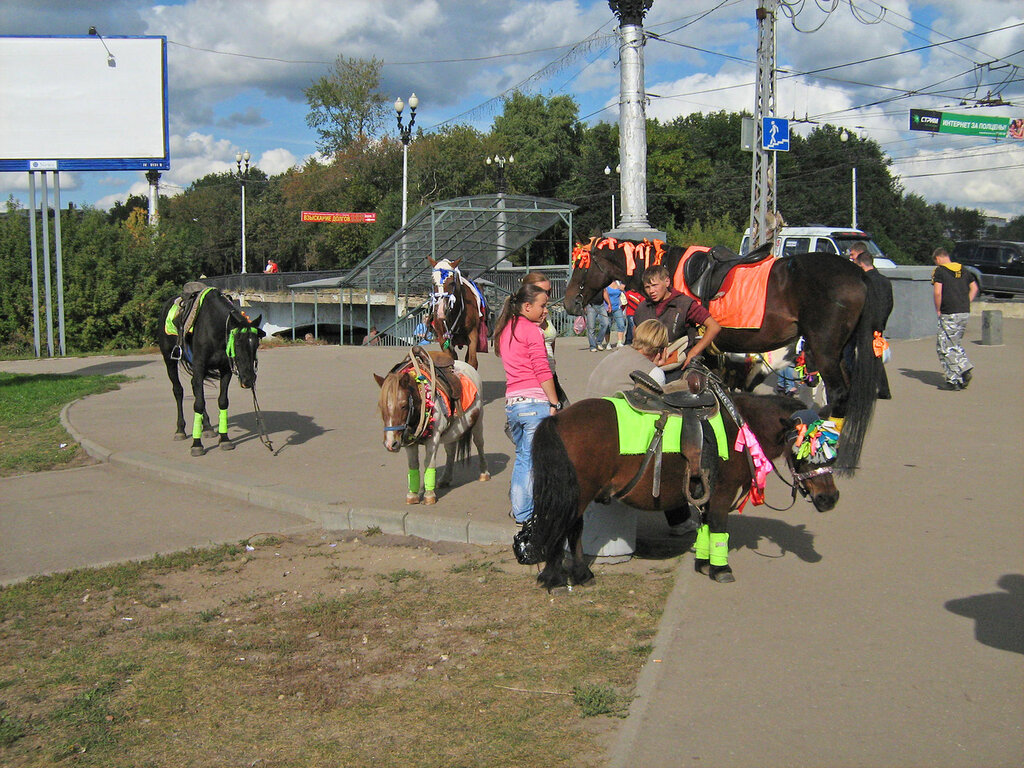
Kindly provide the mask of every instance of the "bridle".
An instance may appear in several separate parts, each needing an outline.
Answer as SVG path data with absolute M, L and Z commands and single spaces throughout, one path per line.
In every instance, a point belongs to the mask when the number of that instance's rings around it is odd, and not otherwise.
M 599 269 L 597 273 L 602 281 L 607 277 L 609 285 L 614 279 L 618 279 L 613 272 L 614 266 L 606 259 L 602 256 L 595 254 L 591 246 L 588 251 L 590 256 L 590 264 L 585 271 L 585 275 L 583 281 L 584 285 L 581 288 L 586 286 L 586 275 L 591 274 L 592 270 Z M 582 301 L 578 293 L 577 302 Z
M 441 279 L 438 290 L 431 297 L 435 306 L 444 300 L 453 306 L 458 306 L 458 310 L 452 321 L 447 312 L 441 320 L 443 331 L 441 344 L 442 350 L 451 347 L 452 329 L 457 327 L 461 323 L 466 310 L 465 301 L 459 302 L 462 288 L 461 274 L 457 267 L 450 270 L 450 276 L 445 275 L 446 270 L 439 269 Z M 445 283 L 450 277 L 453 282 L 453 291 L 449 294 L 444 289 Z
M 408 390 L 407 399 L 408 414 L 405 424 L 384 427 L 385 432 L 402 432 L 400 443 L 402 447 L 408 447 L 429 436 L 433 423 L 430 417 L 435 399 L 436 371 L 433 360 L 427 353 L 421 352 L 429 364 L 429 375 L 422 367 L 414 348 L 409 352 L 414 385 L 420 393 L 422 405 L 417 418 L 416 409 L 412 389 Z M 399 375 L 404 371 L 392 370 L 393 375 Z M 401 368 L 404 363 L 395 367 Z

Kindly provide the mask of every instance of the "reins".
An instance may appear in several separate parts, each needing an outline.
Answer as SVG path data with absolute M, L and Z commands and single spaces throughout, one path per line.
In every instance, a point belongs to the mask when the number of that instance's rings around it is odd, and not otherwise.
M 429 376 L 421 366 L 416 351 L 417 347 L 413 347 L 408 354 L 414 374 L 413 379 L 421 393 L 421 401 L 420 414 L 417 425 L 411 434 L 407 431 L 412 427 L 410 422 L 413 412 L 413 405 L 411 392 L 409 396 L 409 414 L 406 424 L 401 425 L 384 427 L 384 431 L 388 432 L 393 431 L 405 432 L 401 441 L 403 446 L 411 446 L 423 438 L 429 429 L 431 413 L 436 396 L 436 370 L 433 359 L 428 353 L 419 352 L 425 356 L 429 364 Z
M 238 320 L 237 314 L 248 323 L 248 319 L 225 296 L 221 295 L 229 309 L 229 313 L 225 320 L 225 332 L 226 340 L 225 353 L 228 358 L 232 374 L 238 377 L 237 357 L 235 349 L 236 338 L 239 333 L 259 333 L 259 329 L 251 325 L 231 328 L 230 324 L 233 317 Z M 251 387 L 258 434 L 261 443 L 273 453 L 274 449 L 270 437 L 266 430 L 265 423 L 258 402 L 254 382 L 252 388 Z M 258 366 L 255 358 L 253 362 L 254 374 Z

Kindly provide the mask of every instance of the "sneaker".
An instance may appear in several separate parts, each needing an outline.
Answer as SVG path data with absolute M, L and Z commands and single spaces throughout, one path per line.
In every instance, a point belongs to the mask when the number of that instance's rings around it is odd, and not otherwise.
M 684 536 L 697 530 L 698 526 L 696 521 L 691 517 L 681 523 L 669 526 L 669 534 L 673 536 Z
M 960 389 L 966 389 L 970 383 L 973 377 L 973 368 L 965 370 L 962 374 L 962 378 L 963 382 Z
M 953 382 L 947 381 L 937 387 L 941 390 L 946 391 L 958 391 L 964 387 L 960 384 Z
M 591 353 L 596 352 L 599 350 L 595 347 L 591 347 L 590 350 Z
M 508 515 L 516 525 L 522 527 L 527 521 L 520 521 L 515 518 L 513 510 L 510 509 L 508 512 Z
M 606 347 L 605 346 L 604 344 L 599 344 L 597 348 L 597 350 L 602 351 L 604 351 Z

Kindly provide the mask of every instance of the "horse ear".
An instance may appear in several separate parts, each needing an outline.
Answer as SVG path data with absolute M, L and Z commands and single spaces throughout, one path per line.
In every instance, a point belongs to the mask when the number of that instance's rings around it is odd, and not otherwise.
M 788 441 L 791 434 L 795 436 L 797 434 L 796 429 L 797 422 L 795 419 L 788 417 L 780 417 L 779 420 L 782 428 L 775 439 L 777 445 L 783 445 Z
M 462 257 L 460 257 L 460 258 L 450 262 L 453 269 L 457 268 L 461 262 L 462 261 Z
M 436 266 L 438 262 L 428 256 L 428 260 L 432 268 Z
M 262 313 L 254 319 L 250 321 L 250 324 L 255 327 L 259 328 L 261 324 L 262 318 Z
M 822 420 L 826 420 L 830 418 L 834 405 L 834 403 L 827 404 L 819 410 L 819 416 Z
M 382 387 L 385 380 L 384 378 L 379 375 L 373 372 L 373 376 L 379 387 Z

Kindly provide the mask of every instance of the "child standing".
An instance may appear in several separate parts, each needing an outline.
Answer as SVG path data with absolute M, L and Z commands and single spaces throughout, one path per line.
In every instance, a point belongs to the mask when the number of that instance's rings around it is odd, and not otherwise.
M 561 410 L 540 326 L 547 317 L 548 293 L 535 284 L 524 284 L 506 303 L 494 329 L 494 335 L 497 339 L 496 352 L 502 361 L 506 376 L 506 405 L 507 431 L 517 448 L 511 479 L 511 516 L 520 524 L 527 522 L 533 514 L 532 442 L 534 434 L 542 419 Z

